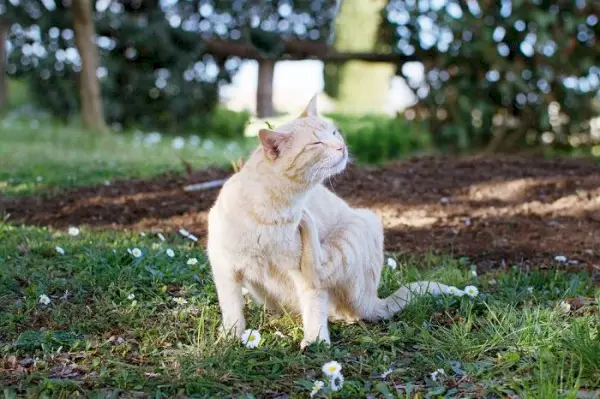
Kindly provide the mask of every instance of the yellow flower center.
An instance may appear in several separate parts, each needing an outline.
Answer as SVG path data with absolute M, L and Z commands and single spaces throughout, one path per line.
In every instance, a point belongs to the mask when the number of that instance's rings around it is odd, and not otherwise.
M 254 341 L 255 339 L 256 338 L 252 335 L 250 335 L 249 340 L 250 341 Z
M 334 372 L 336 371 L 336 367 L 334 366 L 330 366 L 329 369 L 330 372 Z

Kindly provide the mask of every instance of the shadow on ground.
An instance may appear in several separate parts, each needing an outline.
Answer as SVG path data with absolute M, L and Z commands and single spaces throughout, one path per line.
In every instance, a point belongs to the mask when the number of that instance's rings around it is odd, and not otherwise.
M 557 253 L 567 256 L 575 267 L 595 268 L 600 262 L 600 166 L 589 161 L 532 159 L 512 157 L 472 157 L 466 158 L 420 157 L 379 167 L 350 167 L 346 173 L 326 184 L 355 206 L 368 207 L 380 214 L 386 228 L 386 249 L 410 253 L 442 252 L 471 257 L 490 266 L 520 262 L 549 264 Z M 173 231 L 184 228 L 201 237 L 205 238 L 207 213 L 219 190 L 188 193 L 181 189 L 189 180 L 182 176 L 167 175 L 156 179 L 115 181 L 111 185 L 76 189 L 50 197 L 42 196 L 0 200 L 0 209 L 10 214 L 9 221 L 63 228 L 70 225 L 83 225 L 151 231 Z M 196 172 L 193 179 L 199 182 L 226 177 L 230 173 L 222 169 L 209 169 Z

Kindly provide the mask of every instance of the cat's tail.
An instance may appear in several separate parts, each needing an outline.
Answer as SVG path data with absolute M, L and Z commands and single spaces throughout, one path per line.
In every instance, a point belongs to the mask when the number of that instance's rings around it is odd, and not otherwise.
M 428 281 L 421 281 L 408 284 L 401 287 L 398 290 L 388 297 L 384 299 L 377 298 L 374 311 L 372 313 L 374 321 L 376 320 L 389 319 L 396 313 L 402 310 L 412 299 L 429 294 L 436 296 L 442 294 L 446 294 L 450 292 L 451 288 L 457 289 L 455 288 L 444 284 Z

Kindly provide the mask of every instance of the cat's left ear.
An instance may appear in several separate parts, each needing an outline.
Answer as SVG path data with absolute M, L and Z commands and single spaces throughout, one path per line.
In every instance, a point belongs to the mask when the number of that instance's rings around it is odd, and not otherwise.
M 316 93 L 312 98 L 307 106 L 300 116 L 301 117 L 318 117 L 318 94 L 320 93 Z
M 287 144 L 290 139 L 290 134 L 282 133 L 267 129 L 260 129 L 259 133 L 258 135 L 262 146 L 265 153 L 271 160 L 275 160 L 280 154 L 283 147 Z

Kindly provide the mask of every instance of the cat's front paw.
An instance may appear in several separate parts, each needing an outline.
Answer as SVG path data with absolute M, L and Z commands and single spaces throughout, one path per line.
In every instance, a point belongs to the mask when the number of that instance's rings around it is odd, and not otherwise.
M 331 343 L 330 338 L 328 333 L 323 333 L 325 334 L 320 334 L 316 337 L 309 337 L 305 336 L 302 341 L 300 345 L 301 349 L 304 349 L 314 343 L 322 342 L 326 344 L 327 345 L 331 345 Z

